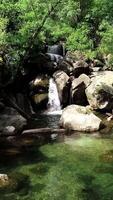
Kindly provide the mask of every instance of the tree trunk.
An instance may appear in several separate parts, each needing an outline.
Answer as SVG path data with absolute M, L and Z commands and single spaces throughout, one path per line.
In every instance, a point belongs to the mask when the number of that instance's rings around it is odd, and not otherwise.
M 50 135 L 55 133 L 58 134 L 64 134 L 66 130 L 64 129 L 54 129 L 46 127 L 47 128 L 42 128 L 32 129 L 26 130 L 21 133 L 22 136 L 27 136 L 39 134 L 45 135 L 48 134 Z

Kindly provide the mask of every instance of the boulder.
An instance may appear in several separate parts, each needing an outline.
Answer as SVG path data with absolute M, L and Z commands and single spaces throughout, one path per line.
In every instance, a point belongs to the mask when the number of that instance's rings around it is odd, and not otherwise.
M 16 130 L 15 131 L 15 127 L 13 126 L 6 126 L 3 131 L 3 134 L 6 135 L 14 135 Z
M 61 60 L 63 61 L 59 62 L 59 66 L 58 66 L 60 70 L 64 71 L 65 73 L 69 75 L 72 74 L 73 74 L 73 72 L 74 68 L 72 63 L 66 60 Z
M 74 71 L 73 69 L 73 74 L 76 78 L 77 77 L 84 73 L 85 74 L 89 75 L 90 74 L 90 70 L 89 65 L 83 60 L 79 60 L 81 61 L 78 61 L 74 63 L 73 62 Z
M 65 58 L 66 60 L 71 62 L 74 63 L 79 60 L 84 60 L 85 58 L 83 54 L 79 51 L 70 52 L 72 51 L 67 51 Z
M 0 113 L 0 135 L 4 135 L 2 136 L 6 135 L 7 136 L 11 134 L 16 134 L 22 131 L 26 125 L 27 123 L 26 119 L 24 118 L 19 114 L 17 112 L 15 109 L 8 107 L 6 107 L 3 112 Z
M 7 174 L 0 174 L 0 188 L 3 187 L 10 185 L 9 184 L 9 179 Z
M 69 76 L 63 71 L 60 70 L 56 71 L 53 75 L 54 80 L 55 80 L 57 86 L 59 97 L 61 104 L 65 104 L 68 100 L 69 89 L 68 84 Z
M 38 107 L 43 105 L 43 107 L 46 107 L 48 100 L 48 93 L 43 93 L 41 94 L 36 94 L 32 96 L 32 98 L 34 102 Z
M 48 95 L 49 81 L 48 77 L 41 75 L 43 76 L 39 75 L 41 76 L 37 76 L 37 78 L 30 82 L 30 97 L 32 102 L 32 106 L 33 105 L 35 109 L 38 108 L 46 108 L 48 100 Z
M 62 115 L 60 121 L 60 125 L 64 128 L 71 130 L 75 130 L 79 131 L 90 132 L 98 131 L 101 127 L 102 123 L 101 119 L 97 117 L 97 116 L 93 114 L 91 110 L 87 107 L 80 106 L 76 105 L 72 105 L 68 106 L 63 110 Z
M 87 87 L 85 91 L 86 93 L 87 98 L 90 105 L 93 109 L 97 109 L 105 111 L 109 111 L 113 109 L 113 72 L 111 71 L 106 71 L 99 73 L 99 75 L 91 79 L 92 80 L 91 84 Z
M 23 111 L 29 115 L 30 114 L 34 114 L 31 104 L 30 100 L 27 94 L 23 93 L 16 93 L 15 95 L 15 99 L 13 98 L 16 103 Z
M 72 83 L 70 93 L 71 102 L 72 104 L 83 105 L 87 105 L 88 103 L 87 98 L 85 92 L 86 87 L 88 87 L 89 83 L 90 85 L 91 80 L 87 75 L 83 74 L 81 75 L 77 78 L 72 81 Z
M 49 57 L 50 61 L 52 61 L 58 63 L 62 60 L 63 60 L 63 57 L 57 54 L 47 53 L 45 54 Z
M 41 75 L 39 76 L 38 76 L 33 80 L 29 83 L 30 87 L 30 90 L 35 91 L 33 90 L 38 91 L 42 90 L 47 91 L 48 90 L 49 82 L 49 80 L 47 76 Z

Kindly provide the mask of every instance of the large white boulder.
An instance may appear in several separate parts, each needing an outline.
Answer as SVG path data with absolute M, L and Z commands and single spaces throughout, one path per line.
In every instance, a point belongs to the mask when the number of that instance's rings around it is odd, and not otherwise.
M 93 109 L 108 110 L 112 110 L 113 108 L 113 72 L 111 71 L 106 71 L 99 73 L 99 75 L 93 78 L 91 84 L 87 87 L 85 91 L 86 93 L 87 99 L 90 105 Z
M 79 131 L 90 132 L 98 131 L 101 127 L 102 123 L 101 119 L 99 118 L 94 114 L 92 112 L 87 105 L 87 107 L 86 107 L 75 105 L 72 105 L 68 106 L 63 110 L 62 115 L 60 121 L 60 125 L 64 128 L 71 130 L 75 130 Z

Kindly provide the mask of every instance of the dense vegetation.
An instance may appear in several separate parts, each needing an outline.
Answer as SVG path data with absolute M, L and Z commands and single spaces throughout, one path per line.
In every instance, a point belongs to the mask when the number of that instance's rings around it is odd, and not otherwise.
M 85 53 L 89 57 L 95 57 L 98 55 L 107 55 L 113 53 L 113 23 L 113 1 L 101 0 L 61 0 L 1 0 L 0 3 L 0 66 L 6 66 L 10 68 L 12 73 L 15 73 L 18 68 L 22 66 L 23 62 L 32 51 L 34 49 L 39 49 L 47 43 L 55 43 L 60 40 L 65 41 L 66 47 L 69 50 L 73 51 L 78 50 Z

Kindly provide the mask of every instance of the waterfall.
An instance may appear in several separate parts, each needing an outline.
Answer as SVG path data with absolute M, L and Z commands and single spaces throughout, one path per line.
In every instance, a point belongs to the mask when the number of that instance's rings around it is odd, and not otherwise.
M 48 108 L 48 113 L 51 114 L 61 114 L 61 107 L 59 98 L 56 84 L 54 80 L 52 79 L 54 78 L 50 78 L 49 83 L 49 93 Z
M 63 57 L 61 55 L 49 53 L 46 53 L 46 55 L 48 55 L 51 61 L 58 63 L 60 60 L 63 60 Z

